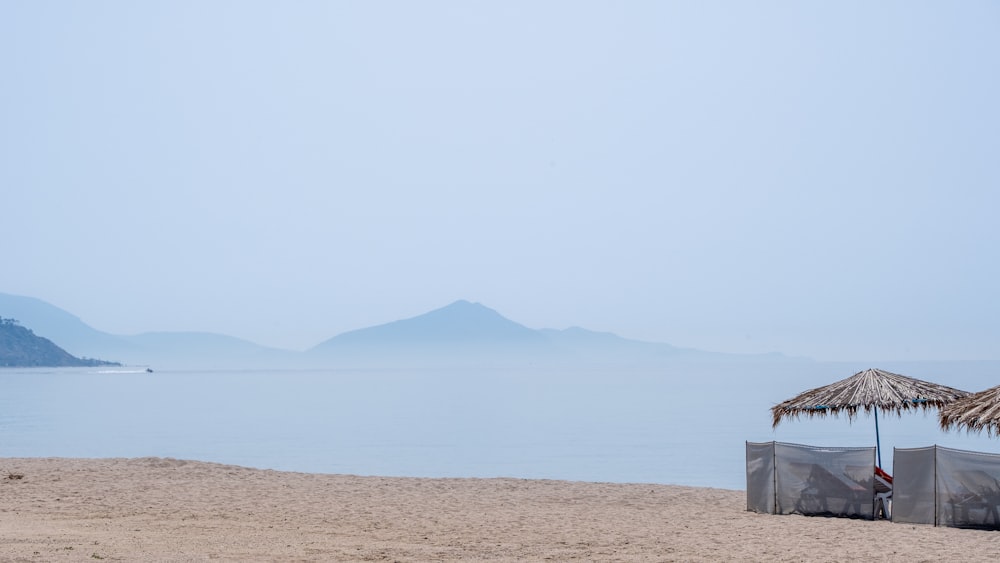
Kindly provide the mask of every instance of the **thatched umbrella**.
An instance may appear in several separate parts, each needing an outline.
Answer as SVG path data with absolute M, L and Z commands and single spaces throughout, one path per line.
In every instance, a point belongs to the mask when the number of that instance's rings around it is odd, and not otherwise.
M 986 390 L 971 394 L 948 404 L 939 410 L 939 420 L 942 430 L 965 428 L 968 432 L 980 432 L 985 429 L 989 436 L 1000 436 L 1000 385 Z
M 878 462 L 881 467 L 878 421 L 878 410 L 893 412 L 900 416 L 903 411 L 940 407 L 968 394 L 964 391 L 878 369 L 867 369 L 840 381 L 821 387 L 808 390 L 771 408 L 774 428 L 785 418 L 797 418 L 802 415 L 815 416 L 838 415 L 843 411 L 851 421 L 862 408 L 867 413 L 874 411 Z

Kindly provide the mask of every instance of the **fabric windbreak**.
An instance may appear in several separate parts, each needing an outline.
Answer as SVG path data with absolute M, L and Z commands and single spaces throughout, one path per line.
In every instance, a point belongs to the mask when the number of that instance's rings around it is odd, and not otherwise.
M 1000 458 L 999 455 L 937 447 L 937 514 L 938 524 L 944 526 L 1000 529 Z
M 775 482 L 774 467 L 774 442 L 758 443 L 746 442 L 747 495 L 747 510 L 760 513 L 774 514 L 775 494 L 774 486 Z
M 892 521 L 902 523 L 935 524 L 935 481 L 934 470 L 936 446 L 918 448 L 894 449 L 893 466 Z
M 874 519 L 874 484 L 875 448 L 842 448 L 820 447 L 772 442 L 763 444 L 747 443 L 748 497 L 748 510 L 781 514 L 826 515 Z M 767 491 L 766 458 L 768 444 L 773 447 L 773 480 L 774 506 L 769 506 L 766 497 Z
M 894 450 L 894 482 L 893 521 L 968 528 L 1000 529 L 1000 455 L 933 446 L 925 448 Z

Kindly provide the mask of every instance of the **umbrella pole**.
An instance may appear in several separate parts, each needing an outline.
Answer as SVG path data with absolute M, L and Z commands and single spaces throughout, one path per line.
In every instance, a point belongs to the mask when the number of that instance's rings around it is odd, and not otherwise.
M 879 467 L 883 466 L 882 465 L 881 458 L 881 453 L 879 436 L 878 419 L 878 410 L 876 405 L 874 408 L 874 413 L 876 436 L 876 444 L 877 458 Z

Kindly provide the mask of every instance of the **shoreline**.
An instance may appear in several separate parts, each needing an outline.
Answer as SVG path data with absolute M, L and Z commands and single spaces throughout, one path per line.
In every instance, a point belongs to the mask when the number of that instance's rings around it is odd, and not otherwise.
M 601 483 L 505 478 L 416 478 L 297 473 L 166 458 L 98 459 L 58 458 L 0 458 L 0 561 L 96 560 L 363 561 L 559 561 L 575 559 L 594 561 L 835 561 L 865 559 L 884 561 L 944 560 L 987 561 L 1000 559 L 1000 533 L 850 519 L 770 515 L 747 512 L 745 491 L 672 485 Z

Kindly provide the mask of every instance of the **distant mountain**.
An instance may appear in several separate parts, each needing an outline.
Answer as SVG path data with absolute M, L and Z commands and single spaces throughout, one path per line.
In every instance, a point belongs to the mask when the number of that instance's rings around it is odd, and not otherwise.
M 135 358 L 144 358 L 143 363 L 188 368 L 214 369 L 237 368 L 285 368 L 304 367 L 301 353 L 261 346 L 249 341 L 225 335 L 203 332 L 148 332 L 136 335 L 121 337 L 127 342 L 135 347 Z
M 536 331 L 505 318 L 494 310 L 477 303 L 460 300 L 449 305 L 412 318 L 395 321 L 390 323 L 347 332 L 319 344 L 313 349 L 320 349 L 344 344 L 375 343 L 381 344 L 390 343 L 400 344 L 409 343 L 425 344 L 446 343 L 513 343 L 522 344 L 543 342 L 545 338 Z
M 349 365 L 387 365 L 496 363 L 560 363 L 577 362 L 600 363 L 642 363 L 683 360 L 688 361 L 719 361 L 767 359 L 782 359 L 781 355 L 735 355 L 680 348 L 662 343 L 651 343 L 625 339 L 611 333 L 596 332 L 576 327 L 563 330 L 546 329 L 534 330 L 510 320 L 482 304 L 459 300 L 445 307 L 414 317 L 340 334 L 307 351 L 309 357 L 331 363 Z
M 675 359 L 681 357 L 716 357 L 720 354 L 676 347 L 666 343 L 652 343 L 626 339 L 612 333 L 591 331 L 578 327 L 572 327 L 564 330 L 543 329 L 539 332 L 544 335 L 555 345 L 580 358 L 612 360 L 626 360 Z
M 572 327 L 564 330 L 542 329 L 539 332 L 547 337 L 551 343 L 576 359 L 581 361 L 615 363 L 643 363 L 681 360 L 691 362 L 711 361 L 716 362 L 739 361 L 771 361 L 792 359 L 780 354 L 733 354 L 678 347 L 665 343 L 648 342 L 626 339 L 609 332 L 596 332 L 577 327 Z
M 7 367 L 69 367 L 92 366 L 119 366 L 119 363 L 86 358 L 77 358 L 47 339 L 34 334 L 32 330 L 22 326 L 14 319 L 0 317 L 0 366 Z
M 467 365 L 529 365 L 560 364 L 619 365 L 682 361 L 689 362 L 770 361 L 790 359 L 778 354 L 748 355 L 719 353 L 675 347 L 669 344 L 635 341 L 612 334 L 575 327 L 562 330 L 528 328 L 481 304 L 462 300 L 414 317 L 342 333 L 327 340 L 304 352 L 275 349 L 225 335 L 199 332 L 152 332 L 129 336 L 117 336 L 93 329 L 71 314 L 37 299 L 0 293 L 0 316 L 18 318 L 23 324 L 77 356 L 113 359 L 127 364 L 186 369 L 245 369 L 387 367 Z
M 0 293 L 0 316 L 17 319 L 22 325 L 31 329 L 37 334 L 54 342 L 73 355 L 80 356 L 110 358 L 121 360 L 134 351 L 134 346 L 120 337 L 99 331 L 85 324 L 77 317 L 57 307 L 35 298 Z
M 67 351 L 78 356 L 112 359 L 131 365 L 153 365 L 185 369 L 206 368 L 257 368 L 298 367 L 301 354 L 293 352 L 264 347 L 245 340 L 217 334 L 192 332 L 153 332 L 128 336 L 114 335 L 99 331 L 82 322 L 78 317 L 43 301 L 30 297 L 0 293 L 0 316 L 15 318 L 38 334 L 56 343 Z
M 343 333 L 319 344 L 305 353 L 311 358 L 350 364 L 398 364 L 438 362 L 448 363 L 497 360 L 505 358 L 544 357 L 552 352 L 549 339 L 539 332 L 505 318 L 495 311 L 480 304 L 459 300 L 449 305 L 415 317 Z

